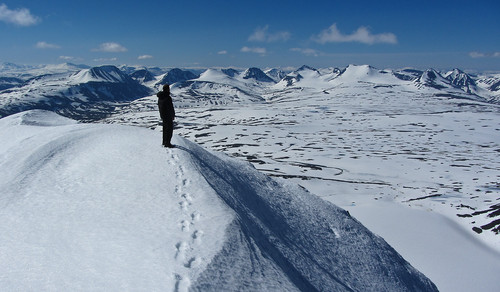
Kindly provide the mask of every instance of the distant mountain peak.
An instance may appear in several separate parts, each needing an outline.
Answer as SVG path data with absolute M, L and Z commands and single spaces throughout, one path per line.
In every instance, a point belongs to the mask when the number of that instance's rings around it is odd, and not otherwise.
M 261 69 L 254 67 L 247 69 L 243 74 L 243 79 L 254 79 L 258 81 L 265 82 L 274 82 L 274 80 L 264 73 Z
M 471 93 L 471 87 L 475 87 L 476 86 L 476 82 L 471 78 L 471 76 L 461 70 L 457 68 L 455 68 L 444 76 L 446 79 L 450 81 L 450 83 L 456 87 L 461 88 L 468 92 L 469 93 Z
M 80 83 L 93 82 L 104 82 L 121 83 L 126 82 L 131 78 L 116 67 L 112 65 L 102 65 L 104 66 L 93 67 L 89 69 L 85 69 L 80 71 L 73 75 L 74 76 L 74 80 Z
M 160 81 L 156 83 L 156 85 L 171 84 L 169 85 L 176 83 L 198 78 L 198 76 L 190 71 L 184 70 L 178 68 L 174 68 L 167 72 L 164 76 Z
M 371 66 L 367 65 L 355 65 L 351 64 L 341 71 L 340 69 L 339 76 L 340 76 L 345 80 L 357 80 L 364 79 L 368 77 L 373 76 L 380 72 L 379 70 Z
M 222 72 L 227 75 L 231 77 L 233 77 L 239 74 L 240 73 L 236 70 L 232 68 L 228 68 L 226 69 L 221 69 L 221 73 Z
M 290 74 L 286 76 L 282 79 L 282 82 L 285 82 L 287 87 L 295 84 L 304 78 L 303 77 L 301 74 L 297 73 L 295 74 Z
M 265 71 L 266 75 L 267 75 L 273 79 L 277 82 L 281 80 L 285 77 L 287 76 L 286 72 L 283 72 L 285 71 L 278 69 L 274 68 Z
M 142 83 L 151 81 L 155 80 L 155 78 L 153 74 L 149 71 L 146 69 L 141 69 L 132 73 L 130 76 L 131 77 L 135 80 Z
M 300 71 L 309 70 L 316 71 L 318 70 L 314 68 L 307 65 L 304 65 L 302 66 L 298 69 L 295 71 Z
M 419 78 L 414 81 L 418 84 L 421 84 L 425 86 L 430 87 L 437 89 L 443 89 L 452 87 L 450 81 L 443 77 L 439 72 L 432 68 L 425 70 Z

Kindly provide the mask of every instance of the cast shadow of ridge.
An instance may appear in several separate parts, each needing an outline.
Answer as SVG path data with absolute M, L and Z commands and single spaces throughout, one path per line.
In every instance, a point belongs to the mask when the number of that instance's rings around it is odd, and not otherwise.
M 229 228 L 236 229 L 240 232 L 232 232 L 231 236 L 239 236 L 241 231 L 241 236 L 250 246 L 254 242 L 261 252 L 269 256 L 273 261 L 285 274 L 292 283 L 302 291 L 318 291 L 269 240 L 266 235 L 263 226 L 259 226 L 259 218 L 254 213 L 269 214 L 271 210 L 262 211 L 256 208 L 265 208 L 265 202 L 259 199 L 253 188 L 249 187 L 245 187 L 246 183 L 232 174 L 222 167 L 213 167 L 205 162 L 208 156 L 202 158 L 199 154 L 185 147 L 176 145 L 177 148 L 187 152 L 193 157 L 201 173 L 207 182 L 227 205 L 236 212 L 237 216 L 236 222 Z M 269 224 L 275 229 L 279 229 L 278 224 Z M 217 258 L 213 264 L 221 268 L 222 265 L 216 263 Z M 207 283 L 198 283 L 199 285 L 207 287 Z M 268 221 L 276 221 L 271 218 L 264 218 Z M 228 244 L 234 244 L 234 240 L 229 240 Z M 227 267 L 232 273 L 235 273 L 231 267 Z M 286 230 L 286 226 L 281 226 L 282 230 Z M 251 198 L 256 200 L 251 202 Z M 223 258 L 218 260 L 225 261 Z
M 250 257 L 257 258 L 262 254 L 270 259 L 296 288 L 303 291 L 342 291 L 392 289 L 431 291 L 438 291 L 433 283 L 409 264 L 381 238 L 372 233 L 353 218 L 346 211 L 311 194 L 297 186 L 284 185 L 257 171 L 250 163 L 242 162 L 209 152 L 187 142 L 185 146 L 175 146 L 189 154 L 196 168 L 222 200 L 236 213 L 236 226 L 229 228 L 240 232 L 232 232 L 232 236 L 238 236 L 244 240 L 248 246 L 256 246 L 257 250 L 249 248 Z M 217 255 L 204 273 L 210 273 L 211 267 L 221 267 L 220 262 L 226 261 L 232 254 L 222 252 Z M 196 284 L 199 287 L 216 286 L 214 277 L 205 277 L 201 274 Z M 227 273 L 238 273 L 226 265 Z M 226 244 L 235 244 L 229 240 Z

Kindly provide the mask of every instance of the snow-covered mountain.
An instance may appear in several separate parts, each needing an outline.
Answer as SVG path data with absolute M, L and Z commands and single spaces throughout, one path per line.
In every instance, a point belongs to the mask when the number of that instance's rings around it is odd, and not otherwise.
M 451 84 L 462 89 L 463 90 L 468 93 L 472 93 L 476 91 L 476 83 L 472 77 L 459 69 L 453 69 L 455 70 L 449 72 L 444 75 L 445 78 L 449 80 Z
M 225 69 L 221 69 L 221 71 L 225 74 L 230 77 L 234 77 L 238 75 L 240 72 L 238 70 L 231 68 L 227 68 Z
M 355 65 L 350 65 L 344 70 L 340 70 L 338 77 L 334 75 L 329 81 L 334 84 L 365 83 L 373 84 L 375 86 L 396 86 L 404 84 L 392 72 L 382 71 L 368 65 L 363 65 L 359 66 Z
M 262 76 L 263 72 L 257 73 L 253 70 L 238 71 L 234 69 L 207 69 L 197 78 L 190 80 L 174 83 L 171 89 L 171 93 L 181 98 L 184 104 L 222 104 L 249 103 L 260 102 L 264 101 L 262 94 L 266 87 L 261 84 L 268 84 L 273 81 L 268 76 L 269 80 Z M 260 81 L 261 78 L 267 80 L 264 82 Z
M 422 75 L 415 82 L 421 86 L 424 86 L 429 87 L 440 90 L 441 89 L 447 89 L 451 88 L 451 82 L 439 74 L 436 70 L 432 69 L 427 69 L 429 70 L 424 71 Z
M 395 76 L 399 79 L 406 81 L 413 81 L 419 78 L 423 73 L 423 71 L 411 68 L 404 68 L 406 69 L 396 70 L 393 72 Z
M 37 110 L 20 113 L 0 119 L 0 150 L 2 174 L 0 178 L 0 256 L 0 286 L 6 291 L 45 290 L 120 290 L 125 289 L 155 291 L 245 291 L 437 291 L 436 286 L 407 262 L 380 237 L 369 231 L 346 211 L 284 180 L 275 180 L 259 172 L 249 164 L 219 153 L 210 152 L 178 136 L 174 137 L 175 149 L 162 149 L 159 144 L 161 133 L 139 128 L 113 125 L 80 124 L 49 112 Z
M 491 88 L 478 86 L 478 83 L 485 79 L 483 79 L 476 76 L 472 76 L 458 69 L 453 70 L 445 73 L 440 73 L 433 69 L 430 69 L 425 71 L 414 81 L 418 88 L 423 88 L 428 87 L 436 89 L 440 91 L 435 93 L 436 96 L 447 96 L 455 98 L 476 100 L 491 103 L 500 104 L 500 95 Z
M 476 82 L 479 88 L 482 88 L 485 92 L 491 96 L 492 102 L 499 103 L 500 103 L 500 74 L 493 74 L 495 75 L 485 76 L 479 77 Z
M 155 77 L 149 70 L 145 69 L 139 69 L 141 70 L 134 71 L 134 72 L 130 74 L 130 77 L 142 84 L 150 82 L 155 80 L 156 79 Z
M 248 69 L 243 72 L 242 77 L 244 79 L 252 79 L 256 81 L 263 82 L 269 82 L 274 83 L 275 81 L 260 69 L 258 68 L 253 67 Z
M 80 120 L 95 120 L 109 115 L 118 104 L 146 96 L 152 93 L 152 90 L 140 84 L 129 76 L 113 66 L 102 66 L 76 71 L 71 70 L 63 73 L 46 74 L 37 76 L 16 84 L 10 84 L 7 89 L 0 91 L 0 116 L 4 116 L 29 109 L 43 109 L 52 110 Z
M 176 68 L 169 70 L 156 84 L 157 86 L 165 84 L 173 84 L 179 82 L 187 81 L 188 80 L 195 79 L 199 77 L 190 71 L 186 70 L 182 70 L 178 68 Z
M 75 84 L 79 84 L 92 82 L 113 83 L 122 83 L 129 82 L 130 77 L 122 72 L 117 67 L 108 65 L 106 66 L 95 67 L 88 69 L 82 70 L 75 74 L 71 75 L 69 83 Z
M 486 85 L 489 90 L 496 92 L 500 91 L 500 74 L 499 76 L 486 78 L 480 80 L 479 82 L 480 82 Z
M 276 83 L 277 82 L 286 77 L 287 73 L 281 69 L 273 68 L 274 69 L 269 69 L 265 71 L 264 71 L 266 75 L 273 79 Z
M 358 66 L 352 65 L 345 68 L 334 68 L 316 69 L 305 65 L 294 71 L 287 73 L 278 69 L 269 69 L 264 72 L 258 68 L 250 68 L 245 70 L 227 69 L 208 69 L 198 75 L 189 70 L 151 68 L 153 69 L 124 66 L 119 70 L 113 66 L 105 66 L 82 69 L 83 65 L 65 64 L 33 67 L 4 63 L 0 71 L 0 113 L 4 115 L 32 108 L 54 109 L 59 112 L 75 118 L 85 118 L 85 113 L 90 107 L 85 106 L 85 101 L 96 102 L 96 107 L 100 107 L 91 118 L 96 119 L 112 111 L 115 107 L 105 103 L 138 99 L 152 93 L 165 83 L 172 84 L 173 93 L 189 104 L 200 102 L 204 103 L 225 104 L 237 102 L 260 102 L 264 100 L 280 100 L 298 91 L 319 92 L 328 92 L 344 86 L 354 87 L 358 84 L 373 84 L 373 86 L 404 86 L 407 90 L 417 92 L 421 91 L 440 97 L 467 99 L 500 104 L 500 79 L 494 76 L 472 76 L 458 69 L 449 72 L 441 73 L 433 69 L 422 71 L 413 69 L 393 70 L 379 70 L 367 65 Z

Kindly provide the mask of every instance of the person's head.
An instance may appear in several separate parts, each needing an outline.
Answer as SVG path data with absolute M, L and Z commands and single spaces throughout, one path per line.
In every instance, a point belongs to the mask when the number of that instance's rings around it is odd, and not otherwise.
M 168 84 L 164 84 L 163 87 L 163 91 L 168 92 L 170 92 L 169 88 L 169 84 L 167 83 Z

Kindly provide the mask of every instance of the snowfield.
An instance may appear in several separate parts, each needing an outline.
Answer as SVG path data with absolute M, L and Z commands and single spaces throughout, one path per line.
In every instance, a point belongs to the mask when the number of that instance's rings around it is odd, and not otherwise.
M 7 223 L 0 232 L 9 236 L 0 238 L 0 276 L 0 287 L 21 288 L 58 287 L 62 290 L 131 290 L 146 288 L 150 290 L 311 290 L 400 291 L 417 277 L 424 290 L 436 288 L 410 266 L 406 280 L 401 280 L 401 267 L 409 267 L 384 240 L 442 291 L 496 291 L 500 266 L 500 139 L 500 74 L 472 75 L 457 69 L 447 72 L 411 69 L 379 70 L 367 65 L 316 69 L 306 66 L 293 71 L 248 69 L 171 70 L 105 66 L 83 69 L 71 64 L 30 69 L 5 63 L 0 73 L 0 117 L 0 167 L 0 219 Z M 159 149 L 161 138 L 156 96 L 139 97 L 159 89 L 164 83 L 169 81 L 176 110 L 175 149 Z M 101 124 L 80 124 L 47 111 L 18 112 L 30 109 L 46 109 L 80 121 L 93 121 Z M 37 77 L 40 72 L 53 73 Z
M 1 145 L 0 212 L 0 285 L 4 291 L 53 290 L 65 291 L 126 290 L 161 291 L 167 290 L 234 291 L 304 290 L 311 291 L 436 291 L 434 284 L 409 264 L 380 237 L 373 234 L 345 211 L 313 195 L 296 185 L 274 180 L 256 171 L 250 164 L 217 153 L 213 153 L 177 136 L 174 140 L 176 149 L 164 149 L 159 146 L 160 133 L 136 127 L 111 125 L 79 124 L 46 111 L 35 110 L 16 114 L 0 120 L 0 138 L 6 142 Z
M 344 71 L 304 67 L 288 75 L 274 85 L 268 85 L 258 91 L 266 101 L 227 102 L 229 92 L 221 92 L 221 97 L 204 100 L 193 98 L 192 92 L 181 82 L 173 85 L 172 93 L 178 115 L 176 133 L 204 146 L 250 162 L 260 171 L 274 177 L 282 177 L 299 184 L 315 194 L 347 210 L 373 231 L 381 235 L 402 254 L 433 280 L 441 291 L 463 291 L 496 289 L 497 272 L 500 268 L 500 242 L 498 238 L 499 183 L 500 173 L 498 154 L 500 147 L 499 133 L 500 129 L 499 106 L 465 93 L 447 83 L 444 89 L 426 85 L 446 84 L 432 69 L 422 73 L 407 69 L 398 72 L 409 76 L 406 81 L 387 72 L 377 70 L 369 66 L 350 66 Z M 147 97 L 133 102 L 102 122 L 135 125 L 159 130 L 156 97 Z M 212 71 L 213 81 L 204 76 L 204 82 L 225 82 L 224 85 L 237 86 L 243 82 L 237 75 L 223 79 Z M 422 74 L 423 78 L 417 78 L 411 74 Z M 202 82 L 197 78 L 189 83 Z

